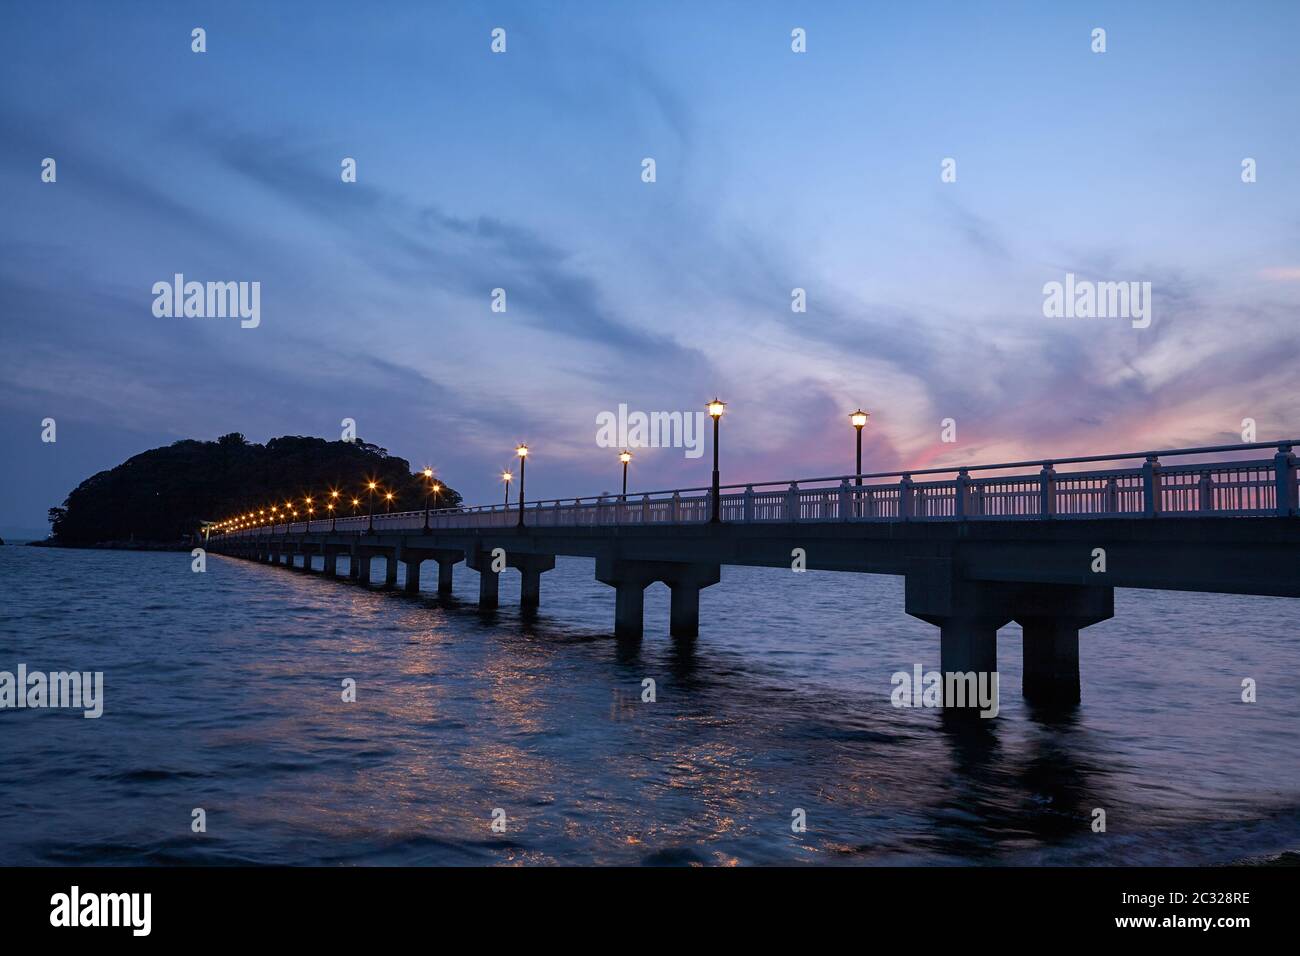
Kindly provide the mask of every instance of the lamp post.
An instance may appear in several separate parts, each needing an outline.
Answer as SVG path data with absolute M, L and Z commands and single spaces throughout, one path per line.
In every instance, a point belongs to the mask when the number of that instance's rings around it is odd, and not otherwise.
M 385 514 L 390 513 L 391 504 L 394 499 L 394 492 L 386 492 L 384 496 L 385 500 Z
M 850 420 L 856 431 L 856 461 L 855 484 L 860 489 L 863 483 L 862 474 L 863 470 L 862 463 L 862 432 L 869 418 L 869 414 L 860 408 L 850 415 Z M 857 515 L 861 506 L 860 495 L 855 495 L 854 514 Z
M 352 516 L 355 518 L 357 514 L 360 503 L 360 500 L 356 497 L 352 497 L 351 500 L 352 512 Z
M 367 487 L 369 496 L 369 520 L 368 533 L 372 533 L 374 529 L 373 523 L 374 511 L 374 493 L 378 486 L 376 482 L 372 480 L 367 483 Z
M 310 534 L 310 529 L 311 517 L 314 511 L 312 498 L 309 495 L 304 498 L 307 517 L 306 531 Z
M 719 439 L 719 425 L 720 419 L 725 410 L 725 403 L 715 397 L 706 407 L 709 415 L 713 418 L 713 447 L 712 498 L 712 511 L 710 522 L 715 524 L 721 522 L 720 503 Z
M 422 473 L 428 484 L 426 487 L 426 504 L 424 520 L 424 531 L 428 532 L 430 529 L 429 519 L 430 515 L 429 503 L 433 488 L 432 477 L 433 479 L 433 472 L 431 468 L 426 467 Z
M 508 470 L 502 472 L 502 479 L 504 483 L 504 507 L 508 512 L 510 485 L 510 483 L 513 478 L 513 474 Z
M 856 485 L 860 487 L 862 483 L 862 431 L 868 421 L 869 413 L 859 409 L 850 415 L 850 420 L 856 431 Z
M 332 501 L 327 504 L 327 509 L 330 515 L 331 522 L 330 529 L 332 534 L 336 529 L 336 522 L 335 505 L 333 501 Z
M 622 500 L 626 502 L 627 490 L 627 486 L 628 466 L 633 456 L 629 451 L 625 450 L 619 454 L 619 459 L 622 464 Z
M 528 448 L 526 444 L 520 443 L 516 449 L 516 453 L 519 459 L 520 469 L 520 481 L 518 497 L 519 505 L 519 514 L 517 523 L 517 527 L 524 528 L 524 514 L 525 470 L 526 459 L 528 452 Z

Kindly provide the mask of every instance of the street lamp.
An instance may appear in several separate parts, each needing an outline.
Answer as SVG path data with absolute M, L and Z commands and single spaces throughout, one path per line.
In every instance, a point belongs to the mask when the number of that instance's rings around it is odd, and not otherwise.
M 374 502 L 374 493 L 378 486 L 376 482 L 372 480 L 367 483 L 367 487 L 369 495 L 369 522 L 368 533 L 373 532 Z
M 850 415 L 850 420 L 856 431 L 856 482 L 857 486 L 862 486 L 862 431 L 869 418 L 869 413 L 859 409 Z
M 311 516 L 314 511 L 312 498 L 309 495 L 304 498 L 307 517 L 306 531 L 310 533 Z
M 335 522 L 336 518 L 335 511 L 335 503 L 332 501 L 327 504 L 327 509 L 329 512 L 331 520 L 331 525 L 330 530 L 332 534 L 335 530 L 336 526 Z
M 429 532 L 429 500 L 433 490 L 433 472 L 431 468 L 426 467 L 422 473 L 428 484 L 426 491 L 426 504 L 424 522 L 424 531 Z
M 712 497 L 712 508 L 711 523 L 721 523 L 720 502 L 719 440 L 719 422 L 725 410 L 726 404 L 715 397 L 706 407 L 709 415 L 713 418 L 713 448 Z
M 510 483 L 513 478 L 513 474 L 508 470 L 504 470 L 501 477 L 504 483 L 504 506 L 507 511 L 508 509 L 509 499 Z
M 387 515 L 390 511 L 391 504 L 394 499 L 394 492 L 386 492 L 384 496 L 385 500 L 385 512 Z
M 625 502 L 627 493 L 627 486 L 628 466 L 633 456 L 629 451 L 625 450 L 619 454 L 619 459 L 622 464 L 622 498 Z
M 517 527 L 524 528 L 524 497 L 525 467 L 528 448 L 526 444 L 520 443 L 516 449 L 516 453 L 519 459 L 520 469 L 520 480 L 518 500 L 519 502 L 519 513 Z

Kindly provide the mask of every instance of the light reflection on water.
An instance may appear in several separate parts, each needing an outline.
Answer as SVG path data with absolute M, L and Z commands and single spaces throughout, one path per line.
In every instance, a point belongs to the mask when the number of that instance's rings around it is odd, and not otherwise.
M 6 598 L 0 617 L 0 668 L 104 670 L 105 717 L 86 721 L 75 712 L 0 712 L 0 862 L 523 863 L 1202 863 L 1266 857 L 1300 847 L 1300 657 L 1293 641 L 1296 600 L 1118 591 L 1116 618 L 1082 634 L 1084 707 L 1065 719 L 1032 714 L 1020 699 L 1019 630 L 1001 632 L 1002 713 L 995 721 L 955 726 L 930 710 L 896 710 L 888 703 L 893 671 L 938 667 L 937 631 L 903 614 L 901 579 L 731 568 L 702 597 L 702 637 L 691 643 L 667 638 L 667 591 L 658 584 L 647 593 L 647 638 L 635 645 L 611 638 L 613 591 L 594 581 L 590 562 L 563 559 L 543 580 L 543 612 L 531 621 L 517 615 L 518 576 L 502 576 L 502 611 L 486 618 L 475 611 L 476 575 L 458 566 L 455 607 L 213 556 L 204 575 L 190 573 L 188 555 L 1 548 Z M 1257 704 L 1239 703 L 1243 676 L 1260 684 Z M 192 808 L 207 810 L 208 834 L 189 832 Z M 1106 809 L 1108 833 L 1091 833 L 1092 809 Z M 793 809 L 807 811 L 808 833 L 790 832 Z M 507 812 L 508 833 L 490 831 L 492 809 Z M 644 677 L 656 680 L 657 702 L 639 702 Z M 341 680 L 357 680 L 357 703 L 341 701 Z

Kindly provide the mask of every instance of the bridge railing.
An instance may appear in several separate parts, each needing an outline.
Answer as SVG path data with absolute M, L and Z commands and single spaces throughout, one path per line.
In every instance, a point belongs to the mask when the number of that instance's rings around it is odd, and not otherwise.
M 1300 487 L 1292 441 L 1271 445 L 1262 443 L 1083 458 L 919 470 L 908 472 L 726 486 L 720 496 L 720 516 L 727 523 L 945 521 L 1073 519 L 1140 517 L 1298 515 Z M 631 495 L 533 501 L 524 504 L 524 525 L 542 528 L 705 523 L 712 513 L 710 488 L 688 488 Z M 429 511 L 427 525 L 434 530 L 507 528 L 517 525 L 521 514 L 516 506 L 496 505 Z M 426 512 L 418 511 L 312 520 L 310 531 L 362 532 L 424 528 Z M 1272 449 L 1274 456 L 1165 465 L 1160 457 L 1237 454 Z M 1058 464 L 1112 462 L 1141 458 L 1141 466 L 1097 470 L 1057 472 Z M 309 527 L 301 521 L 230 533 L 235 535 L 300 533 Z M 1013 471 L 1017 473 L 971 477 L 981 471 Z

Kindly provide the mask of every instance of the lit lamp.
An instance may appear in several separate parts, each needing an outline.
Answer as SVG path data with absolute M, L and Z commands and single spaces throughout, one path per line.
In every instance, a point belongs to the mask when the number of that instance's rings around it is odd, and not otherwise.
M 856 470 L 855 485 L 860 488 L 862 484 L 862 432 L 869 419 L 869 413 L 859 409 L 850 415 L 850 420 L 856 431 Z M 860 500 L 855 500 L 855 515 L 860 507 Z
M 520 443 L 516 449 L 516 453 L 519 459 L 520 469 L 520 481 L 518 497 L 519 505 L 519 514 L 517 527 L 524 528 L 524 494 L 525 470 L 526 458 L 528 454 L 528 448 L 526 444 Z
M 314 510 L 312 497 L 308 496 L 304 498 L 305 504 L 305 508 L 307 515 L 307 520 L 306 531 L 310 533 L 310 528 L 311 516 Z
M 426 491 L 426 503 L 424 523 L 424 531 L 429 531 L 429 504 L 430 496 L 433 491 L 433 472 L 431 468 L 427 467 L 422 472 L 423 476 L 428 483 Z
M 369 520 L 368 533 L 373 532 L 374 502 L 374 494 L 378 486 L 376 482 L 372 480 L 367 483 L 367 488 L 369 496 Z
M 327 509 L 330 515 L 331 521 L 331 525 L 330 529 L 331 533 L 335 531 L 335 503 L 332 501 L 327 504 Z
M 626 501 L 627 489 L 628 466 L 633 456 L 629 451 L 625 450 L 619 454 L 619 459 L 622 464 L 622 498 Z
M 385 514 L 389 513 L 392 501 L 394 500 L 394 493 L 390 492 L 386 492 L 384 496 L 385 500 Z
M 513 478 L 513 474 L 508 470 L 504 470 L 501 477 L 504 483 L 504 507 L 508 510 L 510 483 Z
M 714 453 L 712 479 L 712 511 L 710 523 L 721 523 L 720 499 L 719 442 L 719 422 L 725 410 L 726 404 L 715 397 L 706 407 L 709 415 L 713 418 L 713 449 Z

